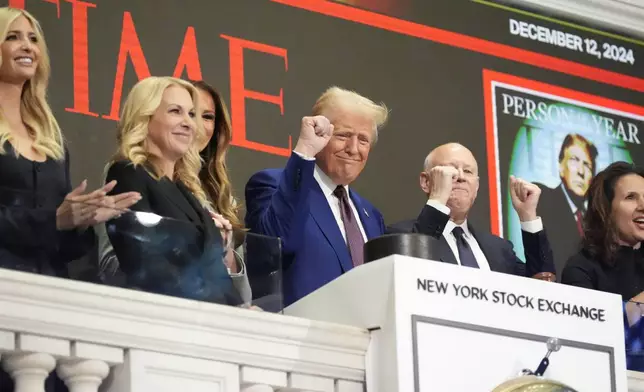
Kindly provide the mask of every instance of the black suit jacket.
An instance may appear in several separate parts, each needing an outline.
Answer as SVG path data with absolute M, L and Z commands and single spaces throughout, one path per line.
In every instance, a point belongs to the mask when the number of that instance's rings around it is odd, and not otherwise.
M 515 254 L 511 242 L 486 232 L 475 230 L 473 226 L 468 223 L 469 230 L 475 237 L 489 264 L 492 271 L 530 277 L 540 272 L 554 272 L 554 265 L 552 253 L 545 230 L 538 233 L 530 233 L 523 231 L 523 241 L 527 260 L 524 264 Z M 438 239 L 440 260 L 448 263 L 457 264 L 457 260 L 447 242 L 442 234 L 446 224 L 449 220 L 449 216 L 433 207 L 425 205 L 417 219 L 393 224 L 388 227 L 388 233 L 407 233 L 411 232 L 429 235 Z
M 570 206 L 561 186 L 554 188 L 549 188 L 538 183 L 542 191 L 539 202 L 540 209 L 539 213 L 544 225 L 548 231 L 555 260 L 555 264 L 557 276 L 561 276 L 567 260 L 579 251 L 581 239 L 575 217 L 572 212 Z
M 134 166 L 128 161 L 119 161 L 110 167 L 106 176 L 106 182 L 117 180 L 113 194 L 136 191 L 143 197 L 130 210 L 154 213 L 165 218 L 155 225 L 143 225 L 134 214 L 126 214 L 107 223 L 106 229 L 121 269 L 127 277 L 127 286 L 157 293 L 213 302 L 235 305 L 242 303 L 223 263 L 223 251 L 222 238 L 209 213 L 183 183 L 172 181 L 166 177 L 156 180 L 142 165 Z
M 6 153 L 0 155 L 0 267 L 34 273 L 68 277 L 67 263 L 83 256 L 94 246 L 94 233 L 91 228 L 81 232 L 76 230 L 60 231 L 56 229 L 56 211 L 71 190 L 69 154 L 65 148 L 65 158 L 59 161 L 49 158 L 43 162 L 36 162 L 16 155 L 10 143 L 6 142 L 3 147 Z
M 644 247 L 637 250 L 627 247 L 619 247 L 615 262 L 612 266 L 602 262 L 591 256 L 587 250 L 582 249 L 569 258 L 562 274 L 561 283 L 621 295 L 623 300 L 627 301 L 644 291 Z

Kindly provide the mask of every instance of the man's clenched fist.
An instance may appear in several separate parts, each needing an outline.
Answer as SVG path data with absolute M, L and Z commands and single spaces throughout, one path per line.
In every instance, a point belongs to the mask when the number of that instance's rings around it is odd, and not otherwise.
M 519 217 L 521 222 L 531 221 L 537 219 L 537 212 L 536 212 L 541 190 L 538 186 L 522 179 L 511 176 L 509 187 L 513 206 Z
M 458 178 L 459 173 L 457 169 L 451 166 L 434 166 L 427 174 L 429 190 L 430 190 L 428 199 L 437 201 L 444 205 L 446 205 L 451 193 L 453 185 L 453 181 Z
M 319 153 L 328 143 L 333 133 L 334 127 L 326 117 L 319 115 L 321 116 L 303 117 L 302 120 L 300 134 L 295 149 L 296 152 L 308 157 L 313 157 Z

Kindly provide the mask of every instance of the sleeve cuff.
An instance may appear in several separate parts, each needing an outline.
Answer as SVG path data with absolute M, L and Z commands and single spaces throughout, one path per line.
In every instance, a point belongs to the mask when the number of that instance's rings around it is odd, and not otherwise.
M 433 200 L 429 199 L 426 204 L 430 206 L 447 215 L 449 215 L 451 211 L 450 208 L 443 204 L 435 200 Z
M 242 257 L 241 256 L 236 250 L 233 250 L 235 261 L 237 265 L 238 272 L 234 273 L 232 273 L 229 268 L 229 274 L 231 277 L 235 277 L 244 276 L 246 273 L 246 269 L 245 264 Z
M 315 157 L 309 157 L 302 154 L 294 150 L 293 149 L 293 153 L 297 154 L 300 157 L 305 160 L 311 161 L 315 161 Z
M 527 232 L 530 233 L 537 233 L 543 230 L 543 225 L 542 221 L 540 217 L 536 219 L 531 221 L 524 222 L 520 222 L 522 230 Z

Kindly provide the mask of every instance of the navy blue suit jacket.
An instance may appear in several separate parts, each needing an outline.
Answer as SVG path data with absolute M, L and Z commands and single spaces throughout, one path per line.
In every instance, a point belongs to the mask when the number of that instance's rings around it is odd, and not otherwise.
M 283 288 L 285 305 L 291 304 L 339 276 L 353 267 L 349 251 L 326 198 L 314 177 L 315 161 L 306 160 L 293 153 L 284 169 L 270 169 L 261 171 L 252 176 L 246 186 L 245 194 L 247 211 L 245 223 L 251 232 L 281 238 L 283 244 L 282 249 Z M 355 206 L 368 239 L 383 235 L 385 230 L 382 214 L 372 205 L 350 189 L 350 197 Z M 249 260 L 247 267 L 250 274 L 268 273 L 279 266 L 254 263 Z

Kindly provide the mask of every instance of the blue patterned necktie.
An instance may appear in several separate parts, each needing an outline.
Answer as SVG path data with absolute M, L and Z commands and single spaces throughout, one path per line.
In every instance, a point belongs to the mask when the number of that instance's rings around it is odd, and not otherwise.
M 452 231 L 452 233 L 456 239 L 460 262 L 461 265 L 466 267 L 479 268 L 479 266 L 476 260 L 472 250 L 464 236 L 464 231 L 461 226 L 456 226 Z
M 342 185 L 336 187 L 333 193 L 339 199 L 340 205 L 341 218 L 345 229 L 347 243 L 354 267 L 363 264 L 364 239 L 361 232 L 356 218 L 350 206 L 346 190 Z

